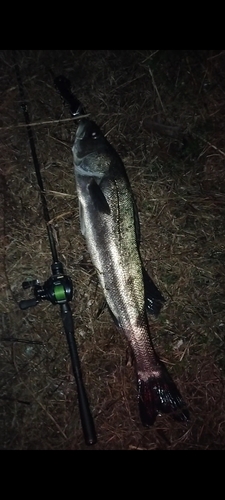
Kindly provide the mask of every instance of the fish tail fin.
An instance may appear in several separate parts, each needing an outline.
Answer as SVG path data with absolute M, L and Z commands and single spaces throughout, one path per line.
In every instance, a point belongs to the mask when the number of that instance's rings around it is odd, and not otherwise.
M 190 419 L 189 412 L 185 407 L 186 405 L 176 385 L 169 374 L 164 364 L 161 361 L 160 364 L 155 371 L 155 375 L 150 376 L 147 380 L 145 380 L 138 375 L 138 396 L 140 417 L 143 425 L 145 426 L 149 426 L 153 425 L 158 414 L 165 413 L 172 413 L 175 420 L 186 422 Z

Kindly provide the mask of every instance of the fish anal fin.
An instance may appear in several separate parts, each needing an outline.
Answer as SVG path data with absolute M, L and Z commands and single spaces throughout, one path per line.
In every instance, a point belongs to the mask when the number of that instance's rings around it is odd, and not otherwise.
M 116 326 L 116 327 L 120 329 L 121 327 L 121 325 L 119 321 L 114 314 L 109 306 L 107 302 L 106 301 L 107 307 L 112 318 Z

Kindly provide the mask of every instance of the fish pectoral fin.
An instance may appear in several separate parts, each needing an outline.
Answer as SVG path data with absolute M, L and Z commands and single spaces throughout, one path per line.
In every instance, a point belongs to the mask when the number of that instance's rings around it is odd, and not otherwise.
M 95 179 L 92 178 L 88 186 L 88 189 L 93 203 L 96 209 L 100 212 L 105 213 L 109 215 L 110 213 L 110 208 L 108 203 L 100 187 L 95 180 Z
M 144 267 L 142 268 L 143 274 L 144 285 L 145 293 L 145 305 L 148 313 L 158 316 L 158 315 L 165 300 L 163 296 L 150 277 Z

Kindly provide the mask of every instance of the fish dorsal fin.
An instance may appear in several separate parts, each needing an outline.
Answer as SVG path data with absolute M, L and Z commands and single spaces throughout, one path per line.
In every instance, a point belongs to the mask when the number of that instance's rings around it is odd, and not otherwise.
M 148 274 L 144 267 L 142 266 L 145 294 L 145 305 L 148 313 L 158 316 L 158 315 L 165 300 L 159 289 L 156 286 L 151 278 Z
M 153 315 L 158 316 L 158 315 L 165 300 L 160 291 L 156 286 L 151 278 L 148 274 L 143 265 L 142 267 L 143 277 L 145 293 L 145 305 L 148 313 Z M 137 246 L 139 251 L 140 245 L 140 225 L 138 211 L 136 203 L 133 197 L 133 205 L 134 219 L 136 236 Z
M 138 212 L 137 206 L 134 197 L 132 193 L 133 210 L 134 216 L 135 229 L 137 245 L 137 246 L 139 250 L 140 244 L 140 224 Z

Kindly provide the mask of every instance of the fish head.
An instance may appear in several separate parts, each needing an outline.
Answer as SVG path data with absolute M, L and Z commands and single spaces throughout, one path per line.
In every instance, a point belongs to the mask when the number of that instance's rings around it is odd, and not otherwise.
M 80 120 L 77 130 L 76 135 L 76 139 L 81 141 L 81 139 L 86 146 L 90 145 L 93 140 L 97 140 L 101 137 L 103 136 L 104 137 L 98 125 L 93 121 L 87 118 L 84 118 Z
M 112 160 L 112 148 L 99 127 L 94 121 L 83 118 L 80 121 L 76 134 L 74 144 L 72 149 L 75 169 L 75 173 L 79 175 L 96 177 L 100 179 L 109 172 L 110 165 Z

